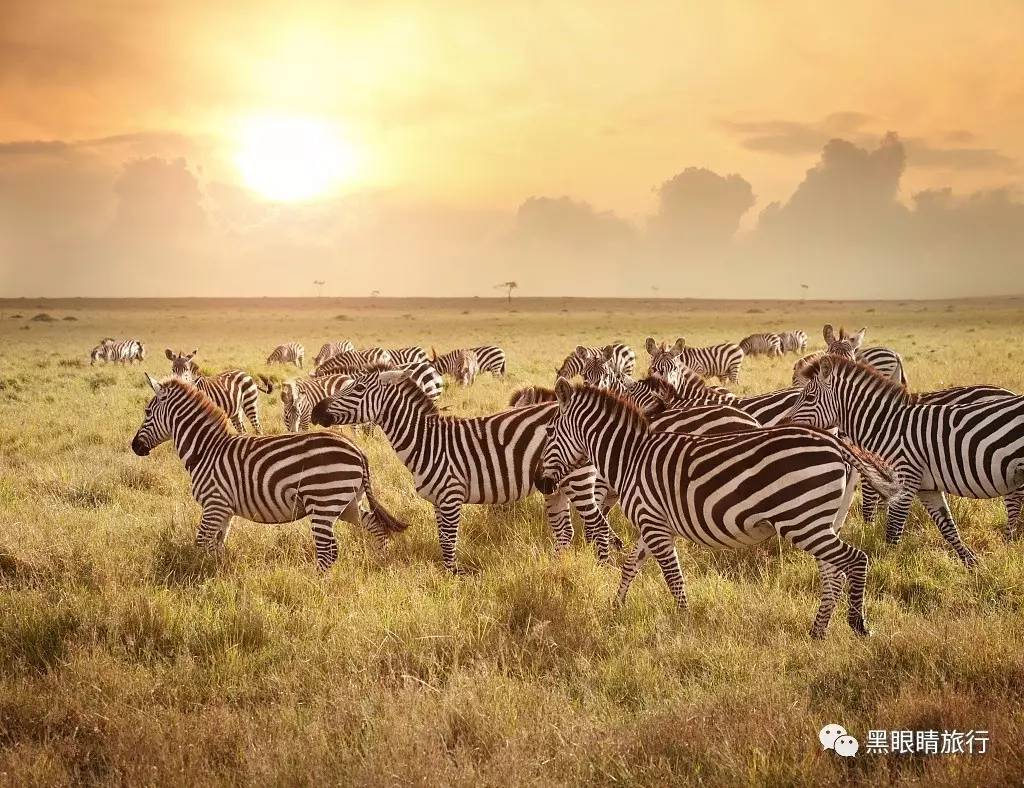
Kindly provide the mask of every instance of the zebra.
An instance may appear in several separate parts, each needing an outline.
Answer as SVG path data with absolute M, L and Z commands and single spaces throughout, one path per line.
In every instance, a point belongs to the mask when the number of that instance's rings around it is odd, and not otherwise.
M 242 418 L 243 413 L 258 435 L 262 431 L 259 415 L 259 392 L 272 393 L 274 384 L 265 376 L 259 374 L 260 385 L 248 374 L 240 370 L 227 370 L 215 375 L 202 375 L 194 359 L 199 349 L 187 354 L 166 348 L 165 355 L 171 362 L 171 376 L 193 384 L 225 412 L 238 432 L 246 432 Z
M 322 426 L 374 422 L 380 427 L 411 474 L 418 494 L 434 505 L 444 567 L 457 574 L 456 549 L 462 506 L 468 503 L 497 504 L 522 500 L 534 490 L 547 428 L 559 408 L 555 402 L 517 408 L 478 418 L 441 417 L 435 404 L 413 383 L 406 369 L 371 373 L 337 396 L 314 407 L 311 421 Z M 606 521 L 594 502 L 593 489 L 596 472 L 591 468 L 581 468 L 565 479 L 565 484 L 545 495 L 546 519 L 554 532 L 557 551 L 567 547 L 574 536 L 568 503 L 575 505 L 584 522 L 586 532 L 597 536 L 607 534 Z M 603 561 L 607 554 L 607 546 L 599 543 L 598 555 Z
M 1024 397 L 1010 397 L 969 405 L 919 404 L 905 387 L 864 364 L 826 354 L 809 371 L 809 379 L 791 413 L 791 420 L 826 428 L 837 426 L 854 443 L 883 457 L 894 466 L 901 478 L 902 492 L 889 502 L 885 541 L 894 545 L 900 541 L 914 495 L 918 496 L 942 534 L 964 564 L 972 567 L 978 562 L 974 553 L 963 543 L 946 499 L 947 493 L 973 499 L 988 499 L 1018 492 L 1024 485 Z
M 541 466 L 548 487 L 582 462 L 592 463 L 620 494 L 620 507 L 640 532 L 638 542 L 623 567 L 616 603 L 621 606 L 641 562 L 651 553 L 657 560 L 678 607 L 686 608 L 685 582 L 673 541 L 678 534 L 707 546 L 736 548 L 756 544 L 776 534 L 815 557 L 822 580 L 821 601 L 810 632 L 813 638 L 823 637 L 845 580 L 849 578 L 849 624 L 856 634 L 869 635 L 864 614 L 864 595 L 868 563 L 867 554 L 838 537 L 852 498 L 851 474 L 855 469 L 888 495 L 899 490 L 891 471 L 883 461 L 818 430 L 793 426 L 743 431 L 715 437 L 652 431 L 649 421 L 634 407 L 614 394 L 584 386 L 576 388 L 562 378 L 556 385 L 559 411 L 550 428 Z
M 841 327 L 837 335 L 830 323 L 823 326 L 823 337 L 827 344 L 827 349 L 800 358 L 794 365 L 793 381 L 794 385 L 803 385 L 808 379 L 806 372 L 818 358 L 826 354 L 866 363 L 885 375 L 904 385 L 909 385 L 901 356 L 896 351 L 883 347 L 861 347 L 866 331 L 866 327 L 853 334 L 849 334 Z
M 382 348 L 369 348 L 361 350 L 345 351 L 329 358 L 316 368 L 313 374 L 319 376 L 337 374 L 351 374 L 371 370 L 380 366 L 391 368 L 395 366 L 390 352 Z
M 783 355 L 782 341 L 779 335 L 774 333 L 759 333 L 747 336 L 738 343 L 745 356 L 761 355 L 776 356 Z
M 424 349 L 416 345 L 388 350 L 391 356 L 392 363 L 397 366 L 401 366 L 407 364 L 430 361 Z
M 581 374 L 586 360 L 602 357 L 609 361 L 613 369 L 626 375 L 632 375 L 635 369 L 636 357 L 635 351 L 627 345 L 617 342 L 601 347 L 588 347 L 581 345 L 577 346 L 573 352 L 568 355 L 556 371 L 556 377 L 571 378 Z
M 549 389 L 541 386 L 532 385 L 528 385 L 515 390 L 511 396 L 508 403 L 511 408 L 525 407 L 542 403 L 555 402 L 556 398 L 553 389 Z
M 108 363 L 133 364 L 137 361 L 141 364 L 145 359 L 145 348 L 143 343 L 135 339 L 117 340 L 108 337 L 104 339 L 90 351 L 90 365 L 94 365 L 98 359 Z
M 723 382 L 737 382 L 740 368 L 744 357 L 744 352 L 738 345 L 727 343 L 704 347 L 687 347 L 684 338 L 678 338 L 671 350 L 682 364 L 704 378 L 716 377 Z M 653 356 L 658 344 L 649 336 L 645 345 L 649 353 Z M 663 344 L 660 349 L 664 352 L 668 349 Z
M 323 344 L 314 359 L 314 368 L 319 367 L 323 362 L 332 357 L 341 353 L 351 351 L 355 349 L 351 341 L 347 340 L 343 340 L 339 342 L 329 342 Z
M 203 507 L 195 543 L 202 547 L 222 547 L 234 516 L 262 523 L 286 523 L 310 517 L 318 569 L 325 572 L 336 562 L 338 549 L 332 526 L 338 518 L 366 527 L 381 547 L 387 538 L 408 528 L 381 505 L 372 492 L 367 458 L 355 445 L 339 435 L 322 432 L 268 436 L 233 435 L 223 412 L 195 386 L 174 378 L 161 382 L 145 373 L 154 394 L 131 444 L 134 454 L 145 457 L 160 444 L 170 439 L 191 478 L 192 497 Z M 365 494 L 369 507 L 362 524 L 358 504 Z
M 277 363 L 283 364 L 290 363 L 302 368 L 304 359 L 304 348 L 300 343 L 291 342 L 277 346 L 267 358 L 265 363 L 269 365 Z
M 479 373 L 488 372 L 495 376 L 504 376 L 507 371 L 507 364 L 505 351 L 501 348 L 496 346 L 479 346 L 465 349 L 476 352 L 479 365 Z M 460 349 L 453 350 L 440 356 L 431 348 L 431 361 L 439 373 L 443 375 L 456 376 Z
M 469 349 L 454 351 L 457 355 L 454 376 L 459 385 L 464 387 L 472 385 L 480 370 L 480 363 L 476 351 Z M 435 373 L 440 375 L 440 372 L 435 368 Z
M 283 416 L 286 429 L 290 432 L 304 432 L 310 428 L 310 415 L 314 406 L 322 400 L 328 398 L 354 382 L 354 377 L 340 374 L 318 377 L 311 377 L 287 380 L 282 384 L 280 397 L 283 405 Z
M 783 353 L 793 352 L 802 353 L 806 350 L 807 340 L 807 334 L 802 330 L 798 329 L 796 330 L 779 332 L 778 335 Z

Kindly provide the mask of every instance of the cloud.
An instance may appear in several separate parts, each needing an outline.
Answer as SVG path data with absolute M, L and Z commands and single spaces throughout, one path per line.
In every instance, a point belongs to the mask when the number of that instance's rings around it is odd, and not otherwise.
M 648 224 L 653 239 L 662 243 L 694 247 L 722 246 L 729 243 L 735 234 L 742 215 L 754 205 L 755 199 L 751 185 L 739 175 L 722 176 L 708 169 L 691 167 L 662 183 L 657 189 L 659 208 Z
M 992 148 L 965 147 L 935 147 L 922 139 L 907 139 L 905 144 L 909 166 L 961 170 L 998 170 L 1006 172 L 1016 170 L 1016 164 L 1014 159 Z

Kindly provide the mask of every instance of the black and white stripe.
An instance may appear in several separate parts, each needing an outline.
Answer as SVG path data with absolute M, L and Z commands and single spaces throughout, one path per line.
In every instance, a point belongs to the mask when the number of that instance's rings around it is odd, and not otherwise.
M 823 327 L 823 337 L 828 345 L 826 350 L 810 354 L 798 359 L 794 366 L 793 385 L 802 385 L 807 382 L 807 372 L 821 356 L 826 354 L 867 364 L 884 376 L 890 378 L 903 385 L 909 385 L 901 355 L 892 349 L 881 347 L 862 347 L 866 327 L 851 335 L 842 327 L 837 334 L 829 323 Z
M 393 368 L 394 364 L 390 352 L 382 348 L 377 347 L 359 350 L 344 351 L 329 358 L 316 368 L 313 374 L 319 376 L 338 374 L 354 374 L 375 369 L 380 367 Z
M 634 551 L 624 566 L 617 598 L 621 605 L 638 568 L 648 554 L 655 556 L 678 606 L 686 607 L 685 583 L 673 540 L 679 535 L 706 546 L 736 548 L 752 545 L 778 534 L 816 558 L 822 579 L 821 602 L 811 630 L 812 637 L 823 637 L 845 579 L 850 579 L 848 624 L 859 634 L 867 634 L 863 603 L 868 561 L 866 554 L 837 537 L 853 496 L 852 470 L 870 476 L 877 487 L 892 493 L 897 488 L 884 464 L 863 452 L 847 447 L 828 434 L 796 426 L 742 431 L 714 438 L 671 432 L 653 432 L 648 421 L 635 408 L 614 395 L 587 387 L 574 388 L 563 379 L 555 386 L 560 405 L 544 452 L 543 473 L 553 483 L 582 462 L 592 463 L 620 494 L 620 507 L 641 533 Z
M 265 362 L 267 365 L 291 363 L 299 367 L 303 367 L 304 357 L 304 347 L 299 343 L 292 342 L 279 345 L 270 353 Z
M 396 348 L 389 349 L 392 363 L 397 366 L 401 366 L 407 364 L 423 362 L 429 362 L 429 357 L 423 348 L 418 346 L 410 346 L 406 347 Z
M 666 354 L 676 356 L 679 362 L 703 378 L 716 377 L 725 382 L 737 382 L 740 368 L 744 355 L 743 350 L 737 345 L 729 343 L 705 347 L 687 347 L 684 338 L 678 338 L 673 346 L 669 348 L 665 342 L 659 346 L 652 337 L 648 337 L 645 346 L 652 358 L 651 372 L 654 373 L 653 363 L 657 356 Z
M 829 355 L 822 357 L 809 372 L 810 378 L 792 412 L 793 420 L 825 428 L 838 427 L 852 442 L 887 459 L 899 474 L 903 491 L 889 503 L 885 538 L 891 544 L 899 543 L 915 493 L 949 544 L 967 566 L 977 563 L 975 555 L 962 541 L 946 499 L 947 492 L 964 498 L 987 499 L 1015 493 L 1024 487 L 1024 397 L 1011 397 L 967 405 L 920 404 L 904 387 L 865 365 Z
M 340 374 L 287 380 L 281 386 L 281 399 L 283 406 L 283 416 L 286 429 L 290 432 L 305 432 L 310 426 L 310 414 L 317 403 L 334 395 L 354 382 L 354 376 Z
M 117 340 L 110 338 L 105 338 L 90 351 L 90 365 L 94 365 L 99 360 L 109 363 L 132 364 L 136 361 L 140 363 L 145 360 L 145 348 L 142 342 L 134 339 Z
M 635 351 L 627 345 L 620 343 L 613 343 L 602 347 L 577 346 L 573 352 L 566 357 L 562 364 L 556 371 L 556 377 L 564 377 L 568 379 L 582 374 L 585 363 L 590 359 L 603 358 L 608 361 L 612 369 L 626 375 L 632 375 L 635 369 L 636 355 Z
M 356 524 L 363 523 L 382 545 L 387 537 L 406 528 L 382 507 L 372 493 L 366 457 L 357 447 L 339 435 L 323 432 L 274 436 L 240 436 L 232 434 L 223 415 L 198 389 L 176 378 L 160 383 L 147 374 L 155 395 L 146 408 L 144 419 L 131 444 L 136 455 L 146 456 L 158 445 L 171 439 L 191 479 L 191 492 L 203 511 L 196 538 L 198 546 L 223 546 L 234 515 L 260 523 L 286 523 L 310 517 L 318 568 L 325 571 L 336 561 L 338 549 L 332 526 L 340 517 Z M 370 509 L 361 519 L 358 504 L 364 494 Z
M 779 335 L 774 333 L 759 333 L 745 336 L 739 343 L 740 348 L 746 356 L 760 355 L 775 356 L 781 356 L 783 352 L 782 345 L 782 341 Z
M 807 334 L 802 330 L 798 329 L 796 330 L 779 332 L 778 335 L 783 353 L 793 352 L 802 353 L 806 350 L 807 340 Z
M 227 415 L 238 432 L 245 432 L 242 416 L 246 417 L 257 434 L 262 431 L 259 415 L 259 392 L 272 393 L 273 383 L 263 375 L 258 376 L 262 385 L 256 383 L 250 375 L 240 370 L 227 370 L 215 375 L 202 375 L 194 359 L 198 352 L 196 348 L 190 353 L 175 352 L 167 348 L 164 353 L 171 362 L 171 373 L 173 377 L 192 384 L 204 394 Z
M 507 371 L 507 364 L 505 351 L 498 346 L 479 346 L 471 348 L 456 349 L 439 356 L 433 348 L 431 360 L 437 370 L 440 374 L 456 377 L 462 357 L 460 353 L 464 350 L 470 350 L 475 352 L 477 359 L 479 373 L 489 372 L 496 376 L 504 376 Z
M 327 360 L 341 353 L 354 350 L 354 345 L 348 340 L 342 340 L 339 342 L 329 342 L 323 344 L 314 359 L 314 368 L 318 367 Z

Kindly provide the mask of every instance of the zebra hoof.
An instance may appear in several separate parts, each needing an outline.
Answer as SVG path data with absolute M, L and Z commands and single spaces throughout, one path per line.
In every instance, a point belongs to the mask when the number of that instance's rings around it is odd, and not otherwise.
M 966 568 L 977 568 L 979 561 L 976 555 L 972 551 L 967 551 L 958 555 Z
M 823 640 L 826 633 L 824 628 L 812 628 L 809 633 L 810 638 L 813 640 Z
M 863 616 L 853 614 L 848 617 L 848 623 L 855 634 L 862 637 L 870 637 L 873 633 L 867 626 Z
M 610 547 L 617 551 L 622 551 L 624 546 L 622 539 L 616 534 L 612 534 L 610 541 Z

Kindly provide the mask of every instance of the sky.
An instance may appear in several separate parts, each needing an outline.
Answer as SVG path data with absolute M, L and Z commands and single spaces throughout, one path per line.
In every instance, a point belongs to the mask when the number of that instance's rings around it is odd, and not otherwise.
M 495 295 L 494 284 L 515 278 L 523 295 L 571 295 L 792 297 L 804 289 L 823 298 L 1019 294 L 1024 228 L 1024 3 L 1016 2 L 691 2 L 374 2 L 125 3 L 4 0 L 0 10 L 0 296 L 312 295 L 316 279 L 332 295 Z

